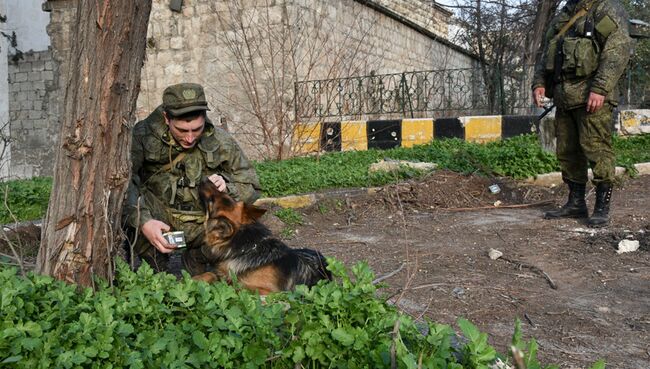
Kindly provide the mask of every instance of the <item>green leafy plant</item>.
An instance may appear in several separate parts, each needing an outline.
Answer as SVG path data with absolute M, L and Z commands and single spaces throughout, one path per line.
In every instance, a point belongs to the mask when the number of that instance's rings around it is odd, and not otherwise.
M 44 215 L 47 209 L 52 183 L 52 178 L 41 178 L 37 177 L 29 180 L 19 180 L 6 182 L 0 184 L 0 196 L 2 196 L 0 210 L 0 222 L 4 224 L 16 221 L 38 219 Z
M 296 230 L 296 225 L 303 225 L 303 220 L 301 214 L 294 209 L 290 208 L 287 208 L 276 211 L 275 214 L 278 218 L 284 222 L 286 226 L 281 230 L 280 235 L 283 238 L 287 239 L 291 238 L 295 236 Z
M 304 224 L 303 223 L 302 215 L 294 209 L 290 208 L 285 208 L 287 209 L 282 209 L 275 212 L 275 215 L 286 224 L 292 226 Z
M 394 365 L 398 368 L 485 368 L 499 355 L 487 342 L 487 336 L 465 319 L 457 321 L 466 339 L 458 339 L 450 326 L 425 321 L 427 334 L 421 334 L 422 324 L 418 325 L 409 317 L 377 297 L 377 287 L 371 283 L 375 276 L 366 264 L 360 263 L 349 269 L 334 259 L 327 259 L 335 282 L 322 281 L 312 288 L 298 286 L 295 291 L 269 295 L 264 302 L 255 294 L 224 283 L 208 284 L 192 280 L 186 273 L 180 281 L 165 273 L 155 274 L 146 264 L 133 273 L 123 261 L 117 261 L 115 282 L 111 288 L 106 282 L 97 281 L 98 290 L 82 289 L 45 276 L 30 274 L 27 278 L 17 277 L 15 268 L 0 268 L 0 312 L 0 368 L 293 368 L 300 366 L 307 368 L 389 368 Z M 599 361 L 591 369 L 603 369 Z M 537 361 L 527 360 L 532 366 Z

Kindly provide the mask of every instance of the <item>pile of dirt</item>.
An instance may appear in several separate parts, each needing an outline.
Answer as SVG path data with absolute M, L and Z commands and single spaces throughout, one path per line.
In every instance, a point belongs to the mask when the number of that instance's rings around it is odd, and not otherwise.
M 523 185 L 507 178 L 491 178 L 474 175 L 465 175 L 448 171 L 438 171 L 422 179 L 386 186 L 378 190 L 375 197 L 376 201 L 391 208 L 424 210 L 425 209 L 458 209 L 530 204 L 549 203 L 555 198 L 557 190 L 531 185 Z
M 41 237 L 41 228 L 37 225 L 30 222 L 10 227 L 5 226 L 0 234 L 0 257 L 7 259 L 9 263 L 15 262 L 15 256 L 14 251 L 19 254 L 23 261 L 29 265 L 34 264 L 39 248 Z

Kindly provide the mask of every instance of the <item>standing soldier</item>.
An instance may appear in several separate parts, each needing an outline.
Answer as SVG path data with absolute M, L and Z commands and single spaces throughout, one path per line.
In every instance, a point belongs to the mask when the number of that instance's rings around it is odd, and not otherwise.
M 198 186 L 203 176 L 209 178 L 220 191 L 226 192 L 235 199 L 251 203 L 257 199 L 260 186 L 255 171 L 233 138 L 226 132 L 213 126 L 206 114 L 208 107 L 202 86 L 191 83 L 182 83 L 165 88 L 163 95 L 163 103 L 145 119 L 137 123 L 133 129 L 131 154 L 132 172 L 124 207 L 124 218 L 126 225 L 137 233 L 134 251 L 157 271 L 167 270 L 169 254 L 176 249 L 162 234 L 171 230 L 184 232 L 188 249 L 183 252 L 183 265 L 193 275 L 205 272 L 207 259 L 201 254 L 200 244 L 202 240 L 204 211 L 198 197 Z
M 543 96 L 552 98 L 557 108 L 556 117 L 557 156 L 561 166 L 563 180 L 569 186 L 569 197 L 567 203 L 558 209 L 545 214 L 546 219 L 567 217 L 582 218 L 588 217 L 585 194 L 589 165 L 593 172 L 593 183 L 596 188 L 596 199 L 594 211 L 587 224 L 593 228 L 608 225 L 610 202 L 615 172 L 615 159 L 612 146 L 612 114 L 619 95 L 617 84 L 628 62 L 631 44 L 629 36 L 627 15 L 618 0 L 568 0 L 567 4 L 551 22 L 538 55 L 532 87 L 534 102 L 541 108 Z

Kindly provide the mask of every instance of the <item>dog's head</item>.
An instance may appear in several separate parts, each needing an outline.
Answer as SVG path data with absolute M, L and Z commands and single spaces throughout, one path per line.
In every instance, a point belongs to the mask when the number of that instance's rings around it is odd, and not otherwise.
M 204 178 L 199 187 L 199 196 L 206 212 L 205 231 L 205 243 L 213 247 L 219 247 L 226 244 L 237 232 L 243 225 L 252 224 L 264 214 L 266 210 L 256 206 L 247 204 L 241 201 L 236 201 L 226 193 L 218 191 L 217 187 L 208 179 Z

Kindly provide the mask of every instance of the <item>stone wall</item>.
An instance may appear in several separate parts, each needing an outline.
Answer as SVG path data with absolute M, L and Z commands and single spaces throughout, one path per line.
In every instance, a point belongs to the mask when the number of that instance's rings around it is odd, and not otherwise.
M 373 1 L 365 0 L 361 3 L 374 3 L 384 7 L 400 15 L 419 26 L 431 32 L 444 39 L 448 38 L 448 25 L 449 20 L 453 14 L 439 5 L 435 1 L 427 0 L 375 0 Z
M 278 114 L 278 105 L 292 99 L 293 81 L 309 79 L 326 79 L 382 73 L 396 73 L 405 71 L 472 67 L 476 59 L 458 48 L 453 48 L 443 39 L 414 28 L 388 13 L 406 16 L 413 15 L 422 28 L 443 32 L 444 26 L 436 27 L 432 21 L 425 24 L 426 14 L 435 10 L 429 6 L 417 7 L 425 2 L 417 0 L 385 1 L 384 8 L 367 6 L 369 2 L 350 0 L 334 0 L 326 2 L 314 2 L 310 0 L 296 0 L 276 1 L 267 9 L 248 7 L 241 13 L 249 35 L 256 35 L 255 24 L 271 24 L 269 32 L 294 40 L 301 38 L 298 54 L 305 60 L 316 58 L 319 62 L 309 69 L 286 70 L 286 65 L 280 65 L 283 58 L 280 43 L 250 59 L 235 57 L 227 38 L 242 38 L 237 22 L 227 23 L 235 19 L 236 1 L 185 0 L 181 12 L 172 12 L 166 0 L 154 0 L 149 25 L 147 59 L 142 72 L 142 90 L 138 100 L 138 117 L 142 118 L 158 105 L 164 88 L 170 84 L 186 81 L 204 84 L 212 112 L 208 115 L 215 121 L 226 121 L 229 128 L 250 156 L 257 158 L 263 156 L 256 141 L 262 128 L 251 104 L 262 102 L 276 105 L 259 109 L 269 115 Z M 259 87 L 254 94 L 242 79 L 242 61 L 250 70 L 254 69 Z M 288 91 L 280 91 L 284 96 L 277 102 L 273 102 L 276 96 L 260 81 L 285 85 Z M 271 71 L 282 71 L 286 77 L 281 81 Z M 294 107 L 288 106 L 282 112 L 292 117 Z M 318 43 L 327 37 L 327 42 Z
M 232 49 L 226 40 L 241 37 L 234 26 L 223 21 L 231 16 L 234 4 L 241 0 L 184 0 L 181 12 L 170 11 L 168 0 L 154 0 L 149 23 L 146 59 L 141 76 L 141 90 L 137 104 L 137 118 L 142 119 L 161 102 L 162 92 L 167 85 L 187 81 L 204 84 L 211 109 L 209 116 L 213 121 L 224 124 L 235 136 L 250 157 L 259 158 L 266 154 L 259 150 L 262 129 L 252 110 L 251 101 L 257 99 L 268 105 L 263 107 L 267 116 L 276 115 L 273 109 L 282 104 L 287 119 L 293 119 L 293 81 L 308 79 L 321 79 L 418 70 L 471 67 L 475 62 L 474 58 L 432 33 L 442 35 L 445 31 L 444 12 L 432 7 L 430 2 L 422 0 L 375 1 L 394 15 L 368 5 L 369 1 L 341 0 L 318 2 L 311 0 L 281 0 L 271 2 L 270 8 L 252 6 L 250 1 L 242 13 L 250 32 L 251 22 L 268 16 L 271 32 L 294 38 L 303 37 L 296 55 L 316 60 L 311 68 L 286 69 L 288 58 L 278 58 L 275 45 L 252 60 L 259 73 L 260 87 L 255 93 L 243 87 L 241 60 L 234 57 Z M 78 0 L 50 0 L 43 3 L 43 9 L 50 12 L 50 23 L 47 29 L 52 43 L 53 74 L 56 78 L 40 91 L 44 112 L 31 114 L 41 123 L 24 123 L 43 133 L 40 137 L 30 134 L 21 139 L 25 146 L 15 145 L 13 151 L 18 159 L 12 166 L 18 176 L 50 175 L 54 164 L 53 148 L 59 143 L 56 138 L 69 70 L 67 59 L 72 41 L 71 37 Z M 279 80 L 268 71 L 281 71 L 285 74 L 280 91 L 283 96 L 277 97 L 268 86 Z M 399 20 L 411 16 L 416 27 Z M 21 121 L 20 131 L 19 136 L 26 131 Z M 327 40 L 321 43 L 315 39 Z
M 51 176 L 53 165 L 53 149 L 58 131 L 58 107 L 50 105 L 50 97 L 55 85 L 54 78 L 55 64 L 49 51 L 23 53 L 21 59 L 16 62 L 10 60 L 8 69 L 9 91 L 9 109 L 11 148 L 11 158 L 9 170 L 9 178 L 29 178 L 35 176 Z

